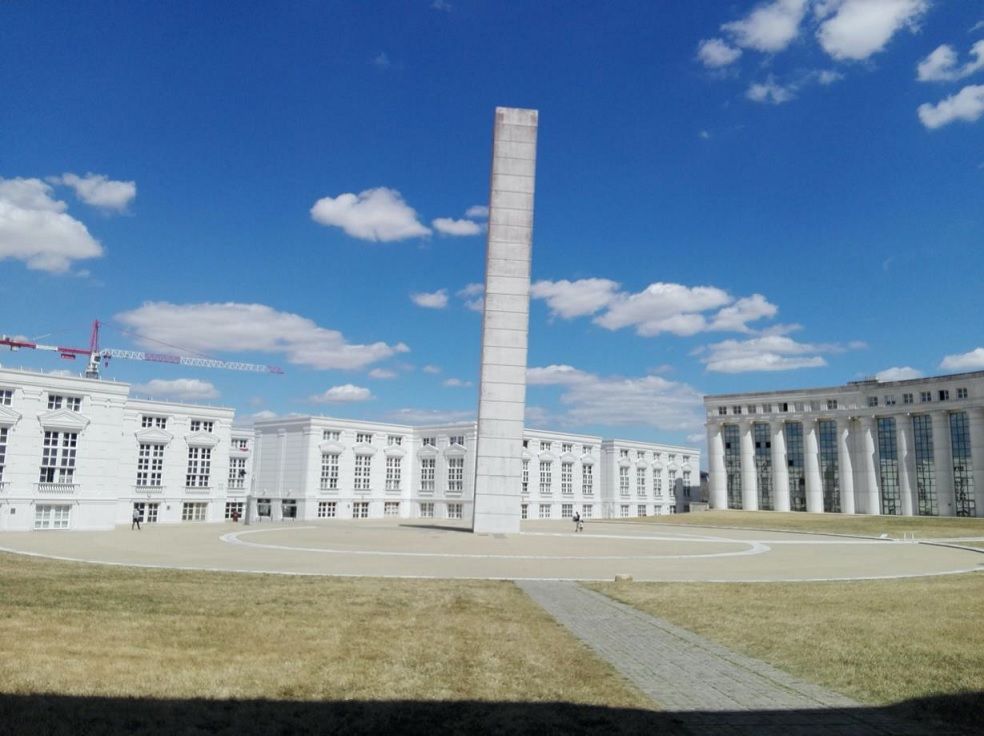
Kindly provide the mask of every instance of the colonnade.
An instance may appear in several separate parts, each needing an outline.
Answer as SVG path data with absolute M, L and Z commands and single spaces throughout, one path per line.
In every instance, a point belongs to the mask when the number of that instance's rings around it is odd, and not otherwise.
M 918 515 L 915 443 L 911 412 L 894 412 L 857 416 L 807 416 L 799 414 L 787 417 L 735 417 L 735 421 L 711 420 L 707 426 L 708 440 L 710 501 L 712 508 L 728 508 L 724 442 L 722 430 L 725 423 L 739 426 L 741 473 L 741 507 L 746 510 L 759 510 L 760 502 L 753 424 L 766 423 L 770 427 L 773 510 L 790 511 L 789 464 L 784 430 L 787 423 L 801 423 L 803 431 L 803 465 L 807 512 L 824 512 L 824 491 L 821 471 L 818 421 L 836 421 L 836 443 L 841 513 L 878 514 L 882 512 L 878 446 L 877 418 L 894 418 L 896 428 L 896 448 L 901 515 Z M 938 515 L 955 516 L 954 463 L 948 410 L 920 412 L 931 416 L 934 478 Z M 984 406 L 971 406 L 959 409 L 967 412 L 976 515 L 984 517 Z

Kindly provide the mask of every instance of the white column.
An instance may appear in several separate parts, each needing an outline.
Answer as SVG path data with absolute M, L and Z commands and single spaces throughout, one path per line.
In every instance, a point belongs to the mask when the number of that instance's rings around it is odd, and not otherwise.
M 784 421 L 780 420 L 770 423 L 772 451 L 772 463 L 774 507 L 776 511 L 788 512 L 790 508 L 790 500 L 787 457 L 784 430 L 785 425 Z
M 708 444 L 708 459 L 710 504 L 713 509 L 727 509 L 727 491 L 724 458 L 724 447 L 721 424 L 715 422 L 707 424 Z
M 984 518 L 984 407 L 971 407 L 968 411 L 968 420 L 969 424 L 975 493 L 976 515 Z
M 758 499 L 757 476 L 755 464 L 755 457 L 753 427 L 751 421 L 743 421 L 740 426 L 741 475 L 742 481 L 742 506 L 744 510 L 759 510 Z
M 895 417 L 898 441 L 898 452 L 899 478 L 902 514 L 906 516 L 912 516 L 914 512 L 916 484 L 914 439 L 913 437 L 911 415 L 907 413 Z
M 934 454 L 934 477 L 937 496 L 939 516 L 951 516 L 955 515 L 953 476 L 953 465 L 948 414 L 944 411 L 936 411 L 931 413 L 933 450 Z
M 803 421 L 804 435 L 804 468 L 806 488 L 806 503 L 807 511 L 811 513 L 823 513 L 823 492 L 819 464 L 818 427 L 816 418 L 808 418 Z
M 855 502 L 853 461 L 851 449 L 852 448 L 851 419 L 845 417 L 837 420 L 838 451 L 838 470 L 840 490 L 841 513 L 854 514 L 856 507 Z
M 874 421 L 873 417 L 860 417 L 861 426 L 861 476 L 863 480 L 864 504 L 863 513 L 876 515 L 880 513 L 880 493 L 877 469 Z

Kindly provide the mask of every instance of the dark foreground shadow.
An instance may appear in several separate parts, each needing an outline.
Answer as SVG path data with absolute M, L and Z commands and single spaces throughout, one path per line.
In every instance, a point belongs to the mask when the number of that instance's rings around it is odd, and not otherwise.
M 439 523 L 432 524 L 422 523 L 401 523 L 397 526 L 401 528 L 422 529 L 438 531 L 459 532 L 472 533 L 472 528 L 461 526 L 443 525 Z
M 895 736 L 901 734 L 963 735 L 975 733 L 984 700 L 984 692 L 916 700 L 885 707 L 786 711 L 697 712 L 650 711 L 555 703 L 448 701 L 358 701 L 312 702 L 261 700 L 164 700 L 140 698 L 75 697 L 59 695 L 0 695 L 0 735 L 98 736 L 105 734 L 197 735 L 310 734 L 415 734 L 433 736 L 448 734 L 610 734 L 768 736 Z M 936 719 L 955 715 L 959 722 Z

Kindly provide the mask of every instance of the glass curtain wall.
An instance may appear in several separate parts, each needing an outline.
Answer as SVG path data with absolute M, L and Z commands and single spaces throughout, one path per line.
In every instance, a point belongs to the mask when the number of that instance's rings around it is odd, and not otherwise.
M 753 435 L 755 451 L 755 460 L 759 498 L 759 508 L 763 510 L 774 510 L 773 477 L 771 443 L 771 431 L 769 425 L 765 423 L 754 423 L 753 428 Z
M 916 487 L 917 491 L 917 507 L 916 514 L 924 516 L 935 516 L 939 514 L 935 480 L 934 453 L 931 416 L 927 415 L 913 415 L 912 419 L 913 427 Z
M 802 422 L 787 422 L 785 426 L 785 435 L 787 452 L 789 487 L 790 507 L 791 511 L 806 511 L 806 498 L 804 464 L 803 433 Z
M 740 446 L 739 426 L 735 425 L 725 425 L 723 429 L 723 435 L 725 451 L 725 466 L 727 481 L 727 496 L 728 508 L 735 509 L 742 509 Z
M 896 428 L 894 418 L 877 418 L 877 426 L 881 495 L 881 513 L 887 515 L 901 515 L 901 496 L 899 482 Z
M 958 516 L 972 517 L 976 515 L 976 507 L 974 495 L 975 487 L 975 481 L 973 473 L 968 417 L 966 412 L 954 412 L 949 415 L 953 466 L 955 513 Z
M 819 460 L 823 491 L 823 506 L 825 512 L 837 513 L 841 512 L 836 421 L 830 420 L 819 420 L 818 425 L 819 451 Z

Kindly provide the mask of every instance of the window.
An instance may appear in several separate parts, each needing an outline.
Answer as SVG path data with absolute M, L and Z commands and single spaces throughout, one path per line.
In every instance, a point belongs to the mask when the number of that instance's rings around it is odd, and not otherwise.
M 727 407 L 725 406 L 720 406 L 716 409 L 718 409 L 718 415 L 721 416 L 726 416 L 727 414 Z
M 949 425 L 950 431 L 955 515 L 959 517 L 976 517 L 975 481 L 972 463 L 969 419 L 967 411 L 960 411 L 949 414 Z
M 593 450 L 593 446 L 591 445 L 582 445 L 582 454 L 589 455 L 591 454 Z
M 589 496 L 593 494 L 593 465 L 582 465 L 582 494 Z
M 248 450 L 248 440 L 244 438 L 238 438 L 232 440 L 232 447 L 235 449 L 244 451 Z
M 670 469 L 668 472 L 668 480 L 669 490 L 672 496 L 675 492 L 676 470 Z
M 236 501 L 229 502 L 227 501 L 225 505 L 225 511 L 224 516 L 225 520 L 229 520 L 242 518 L 245 506 L 244 502 Z
M 562 504 L 561 511 L 562 509 L 561 518 L 564 519 L 573 519 L 573 504 Z
M 629 451 L 626 449 L 620 449 L 619 451 L 619 455 L 620 459 L 628 459 L 629 455 Z
M 636 452 L 636 456 L 638 460 L 644 460 L 645 458 L 645 451 L 643 450 L 637 450 Z
M 52 394 L 48 394 L 48 399 L 47 408 L 50 410 L 65 409 L 76 412 L 80 411 L 81 403 L 81 397 L 76 397 Z
M 372 433 L 356 433 L 356 444 L 372 444 L 373 435 Z
M 922 391 L 924 392 L 920 392 L 920 401 L 923 403 L 931 402 L 932 398 L 931 392 L 927 391 Z
M 390 491 L 399 491 L 401 486 L 401 471 L 402 457 L 386 457 L 386 473 L 385 490 Z
M 877 418 L 877 427 L 878 459 L 880 474 L 879 478 L 880 494 L 880 513 L 887 515 L 898 515 L 902 514 L 899 475 L 899 461 L 897 449 L 897 442 L 896 423 L 894 418 Z
M 355 455 L 354 490 L 370 490 L 371 455 Z
M 676 455 L 674 454 L 668 454 L 668 463 L 672 464 L 676 463 Z
M 820 402 L 816 401 L 811 401 L 810 404 L 810 411 L 811 411 L 815 412 L 820 410 Z
M 878 396 L 868 396 L 867 399 L 867 407 L 878 407 Z
M 163 416 L 142 415 L 141 420 L 141 428 L 153 428 L 166 429 L 167 421 L 167 417 Z
M 529 447 L 529 440 L 527 439 L 523 439 L 522 442 L 522 447 L 525 449 Z
M 521 491 L 524 495 L 528 493 L 529 477 L 529 461 L 524 459 L 522 462 Z
M 436 446 L 436 437 L 432 436 L 423 437 L 422 441 L 422 445 L 425 447 L 429 446 L 434 447 Z
M 956 391 L 957 395 L 957 399 L 968 399 L 968 390 L 965 388 L 957 388 Z
M 447 490 L 449 494 L 461 494 L 463 491 L 463 481 L 464 461 L 464 457 L 453 457 L 448 459 L 448 483 Z
M 0 481 L 2 483 L 5 464 L 6 447 L 7 445 L 8 431 L 8 427 L 0 427 Z
M 551 518 L 551 508 L 550 504 L 539 504 L 539 513 L 538 518 L 543 519 L 547 519 Z
M 157 523 L 159 515 L 159 503 L 135 502 L 133 505 L 135 510 L 140 512 L 142 523 Z
M 193 419 L 190 422 L 190 428 L 192 432 L 212 432 L 214 428 L 214 421 Z
M 333 501 L 319 501 L 317 514 L 318 518 L 335 518 L 337 514 L 337 502 Z
M 257 517 L 271 517 L 272 513 L 272 506 L 271 499 L 267 498 L 258 498 L 256 503 L 257 513 Z
M 388 446 L 401 446 L 402 444 L 403 437 L 399 435 L 388 435 L 387 440 Z
M 39 504 L 35 507 L 35 517 L 34 528 L 38 530 L 49 529 L 65 529 L 69 528 L 70 513 L 71 505 Z
M 620 505 L 619 516 L 626 519 L 629 515 L 629 504 Z
M 369 502 L 362 501 L 362 502 L 353 502 L 353 519 L 364 519 L 369 517 Z
M 573 463 L 569 462 L 564 462 L 561 466 L 561 490 L 562 494 L 569 495 L 573 494 Z
M 902 396 L 903 400 L 903 404 L 913 404 L 913 393 L 903 393 Z
M 582 514 L 581 512 L 582 519 L 588 519 L 592 518 L 593 505 L 589 504 L 582 505 Z
M 202 522 L 206 520 L 208 503 L 204 502 L 184 502 L 182 508 L 182 521 L 198 522 Z
M 619 467 L 619 490 L 621 495 L 629 495 L 629 469 L 626 467 Z
M 463 504 L 459 503 L 448 503 L 447 506 L 447 519 L 462 519 L 462 512 Z
M 421 463 L 420 492 L 433 493 L 435 485 L 436 458 L 422 458 Z
M 643 517 L 647 516 L 647 508 L 645 504 L 641 504 L 637 506 L 637 517 Z
M 747 404 L 746 410 L 748 414 L 755 414 L 756 412 L 756 406 L 752 404 L 748 405 Z
M 69 432 L 64 433 L 44 431 L 43 450 L 39 481 L 43 483 L 58 483 L 69 484 L 73 483 L 76 460 L 78 434 Z
M 772 404 L 770 403 L 766 403 L 761 405 L 762 413 L 763 413 L 767 414 L 772 412 Z
M 646 491 L 646 473 L 645 468 L 637 468 L 637 493 L 640 495 L 645 495 Z
M 323 453 L 322 457 L 320 487 L 321 490 L 337 490 L 338 486 L 339 470 L 339 455 L 336 453 Z
M 541 441 L 539 444 L 540 450 L 541 452 L 546 451 L 550 451 L 551 449 L 552 443 L 548 441 Z
M 886 406 L 892 406 L 896 405 L 896 399 L 895 395 L 885 395 L 884 402 Z
M 197 447 L 189 447 L 186 480 L 185 487 L 194 488 L 204 488 L 209 487 L 211 456 L 211 448 Z
M 434 502 L 421 502 L 420 505 L 420 518 L 434 518 Z
M 742 413 L 742 407 L 739 405 L 736 405 L 732 406 L 732 413 L 735 415 L 741 415 Z
M 449 439 L 450 444 L 453 445 L 464 446 L 465 440 L 463 435 L 457 435 L 453 436 L 450 436 Z
M 552 464 L 548 461 L 541 461 L 539 465 L 540 480 L 539 483 L 539 492 L 542 494 L 551 494 L 552 478 Z
M 13 392 L 11 389 L 0 389 L 0 405 L 9 406 L 11 405 Z
M 682 463 L 686 465 L 687 464 L 689 464 L 690 460 L 690 456 L 686 455 L 682 455 Z
M 239 490 L 245 488 L 245 481 L 247 473 L 246 466 L 246 458 L 230 458 L 229 474 L 228 481 L 228 488 L 232 490 Z
M 398 502 L 386 501 L 388 502 L 384 502 L 384 517 L 399 517 L 400 513 L 400 503 Z
M 684 495 L 685 498 L 690 498 L 691 484 L 691 471 L 684 471 L 682 475 Z
M 521 504 L 521 519 L 524 520 L 528 519 L 528 504 Z
M 323 430 L 323 441 L 327 441 L 340 442 L 340 434 L 341 434 L 339 430 Z
M 138 452 L 136 486 L 141 487 L 153 487 L 158 488 L 162 486 L 162 475 L 165 446 L 161 444 L 139 443 Z
M 562 446 L 562 452 L 565 453 L 572 453 L 573 449 L 573 444 L 571 443 L 563 443 Z
M 944 390 L 939 390 L 938 395 L 940 401 L 948 401 L 950 398 L 950 394 L 949 390 L 943 389 Z
M 655 472 L 654 473 L 654 493 L 659 497 L 662 493 L 662 477 Z

